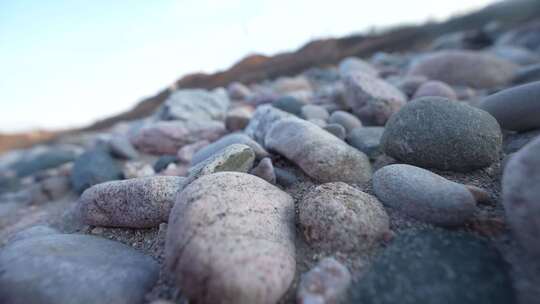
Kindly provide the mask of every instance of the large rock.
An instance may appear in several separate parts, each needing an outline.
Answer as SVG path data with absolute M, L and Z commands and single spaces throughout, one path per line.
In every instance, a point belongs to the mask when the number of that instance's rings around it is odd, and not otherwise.
M 488 112 L 495 117 L 503 129 L 518 131 L 523 131 L 540 128 L 540 81 L 507 89 L 489 96 L 482 101 L 481 108 Z
M 380 304 L 392 304 L 396 303 L 407 304 L 430 303 L 461 304 L 503 304 L 516 303 L 512 283 L 509 277 L 506 264 L 495 248 L 483 240 L 473 236 L 457 232 L 435 231 L 407 231 L 398 236 L 375 261 L 368 272 L 361 278 L 356 281 L 350 289 L 351 296 L 347 303 Z
M 122 174 L 120 166 L 119 166 L 105 149 L 99 147 L 83 153 L 75 162 L 71 174 L 71 182 L 75 191 L 81 193 L 88 188 L 94 185 L 108 181 L 121 179 Z
M 82 221 L 87 225 L 115 227 L 142 228 L 155 227 L 162 223 L 167 221 L 177 195 L 182 189 L 184 184 L 185 178 L 180 177 L 162 176 L 139 178 L 122 181 L 116 181 L 98 184 L 88 189 L 82 194 L 77 203 L 77 209 Z
M 366 155 L 350 146 L 338 138 L 313 124 L 303 120 L 295 118 L 289 118 L 278 121 L 267 134 L 265 139 L 266 147 L 279 153 L 296 164 L 311 177 L 321 182 L 329 182 L 340 181 L 352 183 L 363 183 L 369 180 L 371 176 L 371 167 L 368 159 Z
M 384 152 L 395 159 L 418 166 L 463 172 L 485 167 L 499 160 L 503 135 L 497 122 L 489 113 L 462 103 L 452 102 L 444 98 L 430 97 L 425 97 L 409 103 L 388 121 L 381 143 Z
M 344 80 L 345 92 L 345 100 L 352 110 L 360 119 L 364 124 L 373 125 L 384 125 L 391 115 L 397 112 L 406 102 L 406 96 L 395 87 L 381 79 L 365 74 L 360 73 L 347 76 Z
M 298 206 L 299 212 L 299 221 L 304 233 L 307 243 L 326 252 L 364 252 L 369 250 L 389 232 L 389 218 L 380 202 L 374 197 L 341 182 L 323 184 L 309 191 L 300 201 Z
M 517 67 L 515 64 L 486 53 L 471 51 L 451 50 L 453 51 L 442 51 L 423 56 L 414 62 L 408 72 L 409 75 L 420 75 L 428 77 L 429 79 L 442 81 L 450 85 L 466 86 L 476 88 L 489 88 L 501 86 L 510 82 Z
M 460 225 L 473 216 L 476 208 L 476 203 L 473 194 L 463 185 L 448 180 L 443 177 L 424 169 L 404 164 L 396 164 L 383 167 L 375 172 L 373 176 L 373 189 L 376 195 L 384 204 L 392 207 L 403 213 L 420 220 L 433 224 L 445 226 L 451 226 Z
M 229 99 L 226 93 L 218 90 L 211 92 L 200 89 L 189 89 L 185 90 L 180 90 L 171 94 L 158 111 L 159 118 L 166 120 L 197 121 L 220 120 L 224 120 L 226 112 L 229 106 Z
M 137 149 L 147 153 L 156 154 L 166 154 L 173 155 L 177 153 L 178 149 L 186 145 L 194 143 L 203 140 L 207 140 L 212 141 L 222 136 L 225 132 L 225 127 L 223 122 L 202 120 L 196 120 L 192 121 L 164 121 L 158 122 L 142 127 L 131 140 Z
M 269 105 L 262 105 L 257 108 L 252 117 L 248 125 L 245 130 L 246 134 L 251 137 L 260 144 L 264 146 L 264 141 L 266 134 L 271 128 L 275 123 L 284 118 L 293 117 L 290 113 L 284 111 Z
M 225 136 L 214 142 L 204 147 L 196 152 L 193 156 L 191 162 L 192 165 L 195 165 L 205 160 L 227 147 L 234 144 L 241 144 L 249 146 L 254 151 L 257 158 L 261 159 L 269 155 L 267 151 L 260 145 L 248 136 L 242 133 L 234 133 Z
M 286 291 L 291 283 L 295 273 L 294 216 L 294 201 L 288 194 L 259 178 L 248 174 L 227 172 L 203 176 L 191 184 L 179 195 L 170 217 L 166 240 L 166 265 L 175 276 L 178 285 L 188 298 L 198 303 L 276 303 Z
M 123 244 L 94 236 L 82 235 L 51 234 L 25 238 L 11 243 L 0 251 L 0 302 L 14 304 L 89 304 L 116 303 L 121 304 L 142 303 L 145 295 L 157 280 L 159 271 L 158 264 L 152 259 Z
M 540 259 L 540 205 L 539 201 L 540 195 L 540 136 L 512 155 L 503 172 L 502 185 L 502 199 L 505 209 L 506 216 L 513 232 L 523 247 L 535 257 Z

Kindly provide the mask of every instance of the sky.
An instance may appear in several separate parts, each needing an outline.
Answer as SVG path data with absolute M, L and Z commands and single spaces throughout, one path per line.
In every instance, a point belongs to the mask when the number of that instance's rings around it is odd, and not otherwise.
M 268 55 L 294 50 L 312 39 L 343 36 L 368 30 L 372 27 L 385 27 L 390 25 L 438 20 L 487 5 L 492 0 L 336 0 L 328 1 L 306 0 L 132 0 L 119 1 L 101 0 L 0 0 L 0 132 L 17 132 L 35 129 L 55 129 L 81 126 L 128 109 L 145 97 L 153 95 L 187 73 L 198 72 L 213 72 L 227 68 L 246 55 L 256 53 Z

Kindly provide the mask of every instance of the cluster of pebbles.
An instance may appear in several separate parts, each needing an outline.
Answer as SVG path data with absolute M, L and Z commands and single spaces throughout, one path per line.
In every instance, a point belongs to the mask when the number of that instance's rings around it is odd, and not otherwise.
M 227 88 L 175 90 L 153 115 L 138 121 L 123 122 L 101 133 L 68 134 L 49 144 L 0 155 L 0 303 L 50 303 L 362 303 L 469 303 L 482 304 L 536 303 L 540 295 L 540 67 L 540 24 L 536 23 L 509 32 L 487 27 L 482 34 L 492 42 L 483 49 L 468 49 L 464 34 L 441 37 L 422 53 L 378 53 L 366 60 L 350 56 L 336 66 L 310 69 L 299 75 L 253 84 L 231 83 Z

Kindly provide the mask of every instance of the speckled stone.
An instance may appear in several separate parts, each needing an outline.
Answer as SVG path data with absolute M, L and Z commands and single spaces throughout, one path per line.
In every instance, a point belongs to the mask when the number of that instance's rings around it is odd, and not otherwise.
M 165 257 L 167 267 L 176 278 L 177 285 L 191 301 L 199 303 L 276 303 L 288 289 L 295 275 L 295 253 L 294 202 L 291 196 L 274 186 L 255 176 L 242 173 L 222 172 L 201 177 L 191 184 L 179 195 L 170 217 L 166 240 Z
M 255 154 L 252 148 L 243 144 L 233 144 L 226 147 L 207 159 L 190 168 L 187 182 L 190 183 L 194 180 L 202 176 L 212 174 L 218 172 L 230 171 L 231 172 L 248 172 L 253 166 L 255 159 Z
M 267 148 L 277 152 L 298 165 L 303 171 L 316 180 L 323 182 L 327 182 L 340 181 L 354 183 L 363 183 L 368 181 L 371 176 L 371 166 L 366 155 L 350 146 L 338 138 L 325 131 L 313 124 L 303 120 L 295 118 L 287 118 L 277 122 L 268 133 L 265 140 Z
M 132 248 L 123 244 L 109 240 L 88 235 L 66 234 L 51 234 L 32 237 L 12 242 L 0 251 L 0 302 L 14 304 L 91 304 L 114 303 L 122 304 L 143 303 L 145 295 L 152 287 L 158 278 L 159 268 L 157 262 Z
M 261 159 L 269 155 L 267 151 L 260 145 L 248 136 L 242 133 L 234 133 L 225 136 L 214 142 L 202 148 L 195 153 L 192 158 L 191 163 L 192 166 L 197 164 L 209 158 L 215 154 L 219 152 L 225 148 L 233 144 L 241 144 L 249 146 L 255 154 L 257 159 Z
M 502 128 L 515 131 L 523 131 L 540 128 L 540 81 L 531 83 L 507 89 L 487 97 L 482 101 L 481 108 L 495 117 Z
M 432 224 L 444 226 L 452 226 L 461 225 L 473 216 L 476 208 L 476 202 L 474 196 L 464 185 L 453 182 L 427 170 L 414 166 L 402 164 L 395 164 L 386 166 L 376 171 L 373 176 L 373 189 L 377 198 L 386 205 L 412 217 Z
M 88 189 L 82 194 L 77 203 L 77 209 L 82 221 L 87 225 L 114 227 L 141 228 L 155 227 L 168 220 L 169 213 L 174 203 L 176 196 L 182 189 L 186 178 L 179 177 L 161 176 L 157 176 L 104 183 L 92 187 Z
M 502 133 L 496 120 L 488 113 L 460 102 L 452 102 L 446 99 L 438 97 L 425 97 L 410 102 L 388 121 L 381 142 L 381 146 L 386 154 L 400 161 L 423 167 L 462 172 L 470 171 L 488 166 L 499 160 L 502 142 Z
M 299 219 L 306 241 L 312 246 L 326 252 L 364 252 L 371 249 L 389 230 L 389 218 L 382 205 L 375 197 L 354 188 L 342 182 L 336 183 L 327 183 L 310 190 L 299 202 Z

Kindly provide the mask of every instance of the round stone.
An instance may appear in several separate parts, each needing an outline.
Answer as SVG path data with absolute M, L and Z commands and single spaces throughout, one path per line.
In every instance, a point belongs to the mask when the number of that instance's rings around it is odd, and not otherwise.
M 426 97 L 410 102 L 388 121 L 381 142 L 384 153 L 400 161 L 423 167 L 463 172 L 486 167 L 499 160 L 502 142 L 502 134 L 498 123 L 489 113 L 460 102 L 451 102 L 447 99 L 435 97 Z
M 355 116 L 350 113 L 343 111 L 334 111 L 330 116 L 328 121 L 330 124 L 334 123 L 339 124 L 345 128 L 347 134 L 353 130 L 354 129 L 362 126 L 362 122 Z
M 443 82 L 439 81 L 428 81 L 420 86 L 413 96 L 413 99 L 429 96 L 443 97 L 452 100 L 457 100 L 457 95 L 455 91 L 449 86 Z

